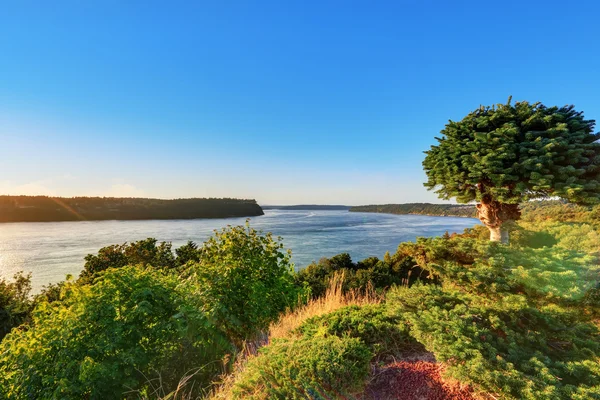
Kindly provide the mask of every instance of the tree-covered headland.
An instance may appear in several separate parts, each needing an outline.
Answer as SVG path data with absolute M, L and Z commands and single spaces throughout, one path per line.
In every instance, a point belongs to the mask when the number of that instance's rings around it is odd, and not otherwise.
M 183 219 L 245 217 L 263 215 L 263 211 L 255 200 L 236 199 L 198 198 L 168 200 L 144 198 L 83 197 L 74 197 L 70 198 L 41 196 L 0 196 L 0 222 L 42 222 L 65 221 L 94 220 L 135 220 L 158 219 Z
M 472 206 L 466 205 L 444 204 L 418 203 L 406 203 L 402 204 L 365 205 L 359 206 L 354 206 L 350 208 L 349 212 L 366 212 L 385 213 L 403 215 L 411 214 L 433 216 L 451 216 L 476 218 L 476 211 Z
M 519 207 L 521 214 L 520 220 L 525 221 L 550 220 L 564 222 L 584 222 L 592 224 L 600 223 L 600 204 L 594 205 L 579 205 L 562 200 L 536 200 L 523 203 Z M 351 207 L 349 212 L 364 212 L 385 213 L 401 215 L 447 216 L 477 218 L 477 213 L 476 208 L 471 205 L 451 204 L 411 203 L 399 204 L 369 205 Z

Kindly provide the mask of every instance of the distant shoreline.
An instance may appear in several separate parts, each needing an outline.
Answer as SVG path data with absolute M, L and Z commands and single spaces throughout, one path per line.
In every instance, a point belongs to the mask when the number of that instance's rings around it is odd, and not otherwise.
M 478 219 L 477 218 L 475 205 L 430 204 L 432 203 L 406 203 L 404 204 L 367 205 L 365 206 L 354 206 L 349 209 L 350 212 L 364 212 L 379 213 L 401 215 L 419 215 L 437 217 L 457 217 Z
M 168 200 L 141 198 L 122 198 L 80 197 L 68 198 L 41 196 L 0 196 L 0 223 L 39 222 L 107 221 L 175 220 L 209 219 L 251 217 L 264 215 L 264 211 L 254 200 L 242 199 L 233 199 L 197 198 Z
M 454 215 L 432 214 L 410 213 L 400 213 L 372 211 L 365 211 L 349 210 L 349 212 L 360 213 L 376 213 L 380 214 L 397 215 L 411 215 L 418 216 L 441 217 L 449 217 L 458 218 L 479 219 L 475 216 L 471 216 L 473 217 L 461 215 Z

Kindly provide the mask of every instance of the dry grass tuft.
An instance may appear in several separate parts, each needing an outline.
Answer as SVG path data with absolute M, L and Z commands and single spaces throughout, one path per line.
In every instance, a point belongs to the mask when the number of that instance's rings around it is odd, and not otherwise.
M 332 277 L 325 295 L 319 298 L 311 300 L 305 305 L 299 307 L 294 311 L 286 313 L 276 322 L 271 325 L 269 332 L 269 338 L 273 339 L 290 337 L 292 331 L 299 327 L 303 322 L 312 317 L 323 315 L 329 313 L 346 306 L 355 305 L 376 304 L 381 302 L 381 295 L 377 295 L 371 286 L 364 292 L 353 290 L 343 293 L 342 287 L 344 280 L 344 273 L 338 273 Z
M 268 334 L 268 338 L 262 338 L 255 342 L 247 343 L 244 348 L 236 358 L 232 373 L 222 376 L 222 380 L 209 396 L 209 400 L 231 399 L 231 394 L 236 378 L 244 369 L 249 359 L 256 355 L 260 347 L 267 344 L 271 339 L 290 338 L 293 331 L 309 318 L 326 314 L 346 306 L 355 305 L 377 304 L 381 302 L 382 296 L 375 293 L 374 289 L 370 286 L 364 293 L 354 289 L 343 294 L 344 273 L 338 273 L 332 277 L 325 295 L 319 298 L 310 300 L 307 304 L 300 306 L 294 310 L 282 315 L 279 320 L 271 325 Z

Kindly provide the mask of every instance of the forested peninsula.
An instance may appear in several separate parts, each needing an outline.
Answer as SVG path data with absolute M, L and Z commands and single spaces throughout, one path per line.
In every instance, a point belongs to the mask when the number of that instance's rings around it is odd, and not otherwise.
M 435 216 L 446 216 L 469 217 L 476 218 L 476 209 L 474 205 L 435 204 L 427 203 L 406 203 L 404 204 L 365 205 L 351 207 L 349 211 L 352 212 L 373 212 L 378 213 L 403 214 L 413 214 Z
M 568 222 L 573 221 L 593 223 L 596 218 L 600 218 L 600 205 L 592 206 L 578 205 L 559 200 L 541 200 L 539 201 L 530 201 L 520 205 L 520 210 L 522 214 L 522 219 L 526 221 L 539 220 L 557 220 L 561 222 Z M 400 204 L 368 205 L 351 207 L 349 212 L 366 212 L 385 213 L 402 215 L 406 214 L 410 214 L 434 216 L 448 216 L 477 218 L 476 208 L 474 204 L 462 204 L 460 205 L 452 204 L 410 203 Z
M 0 196 L 0 222 L 48 222 L 90 220 L 132 220 L 217 218 L 258 216 L 265 214 L 255 200 L 222 198 L 196 198 L 168 200 L 145 198 L 85 197 L 74 197 L 70 198 L 41 196 Z

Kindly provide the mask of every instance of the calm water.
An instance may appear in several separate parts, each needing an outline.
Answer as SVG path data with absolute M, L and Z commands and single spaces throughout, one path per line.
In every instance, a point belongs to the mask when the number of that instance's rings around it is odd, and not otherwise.
M 10 223 L 0 224 L 0 277 L 10 277 L 19 270 L 32 272 L 34 291 L 38 291 L 42 285 L 63 280 L 66 274 L 77 275 L 83 267 L 85 254 L 97 252 L 103 246 L 154 237 L 161 241 L 171 241 L 174 249 L 190 240 L 202 242 L 211 235 L 213 230 L 229 225 L 244 224 L 246 218 L 231 218 L 229 219 L 193 220 L 109 221 L 44 223 Z M 370 213 L 352 213 L 345 211 L 309 211 L 265 210 L 265 216 L 251 218 L 251 226 L 256 229 L 272 232 L 275 236 L 282 236 L 285 247 L 292 249 L 296 268 L 302 268 L 314 260 L 346 252 L 350 253 L 355 261 L 371 256 L 382 257 L 386 251 L 394 252 L 400 242 L 414 241 L 416 236 L 434 236 L 443 234 L 446 230 L 450 232 L 461 232 L 464 228 L 473 226 L 478 220 L 465 218 L 378 214 Z

